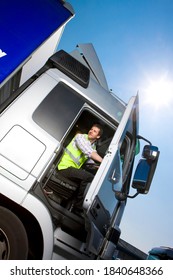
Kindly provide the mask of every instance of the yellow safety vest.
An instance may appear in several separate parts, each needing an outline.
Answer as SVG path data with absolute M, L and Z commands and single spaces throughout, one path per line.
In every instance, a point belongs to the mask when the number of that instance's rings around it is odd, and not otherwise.
M 60 162 L 57 167 L 58 167 L 58 171 L 59 170 L 65 169 L 69 167 L 73 167 L 78 169 L 84 164 L 87 159 L 87 158 L 79 148 L 75 146 L 74 141 L 75 143 L 75 136 L 66 148 L 63 155 L 60 161 Z M 88 139 L 88 135 L 86 134 L 85 133 L 85 138 Z

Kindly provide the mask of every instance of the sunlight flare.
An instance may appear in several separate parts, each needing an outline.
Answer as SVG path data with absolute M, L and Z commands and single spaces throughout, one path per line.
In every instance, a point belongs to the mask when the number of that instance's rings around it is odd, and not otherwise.
M 170 107 L 168 106 L 172 105 L 173 99 L 173 81 L 168 80 L 168 79 L 164 77 L 158 80 L 151 80 L 148 87 L 145 91 L 145 103 L 146 103 L 153 106 L 156 109 L 160 109 L 163 107 Z

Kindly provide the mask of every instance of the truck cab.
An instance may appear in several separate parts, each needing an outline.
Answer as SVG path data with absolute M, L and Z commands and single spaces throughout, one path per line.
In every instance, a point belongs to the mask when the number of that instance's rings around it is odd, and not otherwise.
M 110 259 L 116 258 L 118 240 L 121 233 L 120 224 L 126 204 L 128 198 L 132 198 L 139 194 L 146 194 L 149 190 L 159 156 L 158 148 L 152 145 L 150 141 L 138 135 L 139 114 L 138 95 L 131 97 L 127 105 L 108 89 L 107 83 L 100 63 L 93 46 L 90 44 L 80 45 L 70 55 L 62 50 L 55 53 L 37 73 L 28 80 L 1 106 L 0 131 L 0 155 L 1 159 L 0 174 L 0 258 L 5 259 Z M 100 166 L 87 164 L 82 166 L 94 174 L 94 179 L 86 188 L 83 203 L 83 215 L 78 215 L 73 211 L 76 200 L 77 183 L 59 176 L 57 172 L 57 165 L 60 160 L 65 148 L 77 132 L 87 133 L 91 126 L 98 122 L 103 128 L 104 133 L 97 143 L 97 153 L 104 158 Z M 141 139 L 148 142 L 143 150 L 141 159 L 135 171 L 133 170 L 135 157 L 139 150 L 139 143 Z M 130 195 L 131 184 L 136 191 L 135 195 Z M 18 236 L 14 237 L 16 222 L 18 226 Z

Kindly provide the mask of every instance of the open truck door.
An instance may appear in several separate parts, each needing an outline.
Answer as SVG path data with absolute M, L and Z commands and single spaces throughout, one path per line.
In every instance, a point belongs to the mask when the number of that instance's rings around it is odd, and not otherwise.
M 139 138 L 146 139 L 138 136 L 138 96 L 136 96 L 131 98 L 129 102 L 119 125 L 113 137 L 107 152 L 101 165 L 85 197 L 83 206 L 86 212 L 88 219 L 88 227 L 90 227 L 90 236 L 88 244 L 90 251 L 98 255 L 98 258 L 105 259 L 112 259 L 116 258 L 116 247 L 121 231 L 119 227 L 126 203 L 127 198 L 133 198 L 140 193 L 147 193 L 149 189 L 155 170 L 159 156 L 159 152 L 157 147 L 150 145 L 144 146 L 142 155 L 143 159 L 139 161 L 134 176 L 131 186 L 137 190 L 136 194 L 132 196 L 129 195 L 133 167 L 135 157 L 139 152 Z
M 125 206 L 125 201 L 119 201 L 116 197 L 115 192 L 121 192 L 123 187 L 123 181 L 129 180 L 129 176 L 131 176 L 131 170 L 133 163 L 135 154 L 136 138 L 138 131 L 137 123 L 138 125 L 138 96 L 136 96 L 131 98 L 129 102 L 119 125 L 114 135 L 103 161 L 85 197 L 83 206 L 87 214 L 88 220 L 88 226 L 90 226 L 90 231 L 89 250 L 96 254 L 100 254 L 102 258 L 113 258 L 113 256 L 120 233 L 119 225 L 122 217 Z M 106 256 L 103 256 L 105 250 L 102 248 L 105 247 L 105 239 L 107 246 L 110 246 L 110 250 L 106 250 Z

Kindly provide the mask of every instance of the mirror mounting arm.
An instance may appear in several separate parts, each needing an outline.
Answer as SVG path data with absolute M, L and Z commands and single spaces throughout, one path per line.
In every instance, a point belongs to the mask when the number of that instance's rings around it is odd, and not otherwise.
M 140 193 L 138 192 L 137 192 L 133 195 L 129 195 L 120 191 L 114 191 L 116 199 L 119 201 L 123 201 L 127 199 L 128 198 L 134 198 Z
M 140 135 L 137 135 L 137 139 L 140 139 L 146 141 L 148 143 L 150 144 L 148 145 L 152 145 L 152 143 L 147 139 Z

